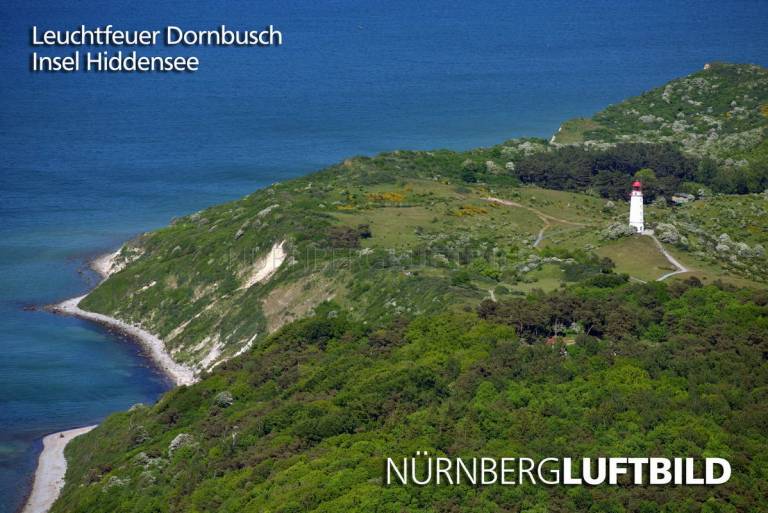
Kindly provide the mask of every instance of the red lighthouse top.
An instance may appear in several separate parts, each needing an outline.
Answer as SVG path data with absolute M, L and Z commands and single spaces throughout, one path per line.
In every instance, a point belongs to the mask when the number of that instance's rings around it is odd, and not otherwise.
M 635 181 L 632 185 L 633 189 L 637 190 L 641 189 L 642 185 L 640 181 Z

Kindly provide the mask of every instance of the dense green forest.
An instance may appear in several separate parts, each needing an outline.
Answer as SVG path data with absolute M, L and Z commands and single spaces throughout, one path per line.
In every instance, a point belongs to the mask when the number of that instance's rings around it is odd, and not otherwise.
M 607 149 L 595 149 L 579 146 L 563 146 L 548 152 L 542 152 L 523 158 L 516 166 L 518 176 L 521 181 L 559 190 L 594 191 L 607 198 L 621 199 L 626 197 L 626 183 L 631 176 L 643 181 L 645 201 L 652 201 L 660 196 L 667 198 L 678 192 L 696 194 L 703 189 L 710 193 L 742 194 L 763 192 L 768 186 L 768 160 L 761 159 L 737 172 L 726 166 L 720 166 L 712 159 L 700 159 L 686 155 L 673 144 L 621 143 Z
M 581 191 L 594 190 L 604 197 L 612 199 L 622 199 L 627 197 L 627 182 L 637 175 L 644 183 L 643 191 L 646 201 L 652 201 L 659 195 L 671 195 L 681 190 L 681 186 L 685 181 L 692 182 L 699 178 L 699 168 L 707 168 L 705 164 L 688 157 L 672 145 L 622 143 L 610 149 L 602 150 L 592 150 L 577 146 L 565 146 L 549 152 L 535 154 L 521 160 L 517 166 L 517 173 L 521 181 L 555 189 Z M 697 180 L 708 185 L 709 176 L 706 181 Z
M 86 297 L 81 306 L 143 327 L 162 338 L 174 360 L 191 366 L 201 381 L 169 391 L 156 405 L 139 405 L 113 416 L 69 446 L 67 482 L 53 512 L 376 512 L 634 512 L 697 513 L 768 511 L 768 255 L 768 142 L 768 71 L 756 66 L 719 64 L 603 110 L 590 119 L 567 121 L 552 140 L 526 138 L 468 151 L 401 151 L 351 158 L 326 169 L 174 220 L 168 227 L 139 236 L 121 248 L 114 273 Z M 419 450 L 452 457 L 641 456 L 725 457 L 734 468 L 731 480 L 722 486 L 489 486 L 384 486 L 384 458 L 412 456 Z M 627 194 L 635 177 L 646 184 L 646 225 L 657 239 L 627 231 Z M 676 269 L 663 251 L 682 262 L 688 270 L 659 283 Z M 269 275 L 260 274 L 268 261 L 279 261 Z
M 766 428 L 768 421 L 768 294 L 719 286 L 703 286 L 695 279 L 673 283 L 630 284 L 612 273 L 563 290 L 495 303 L 487 300 L 475 310 L 396 320 L 377 330 L 357 322 L 332 303 L 323 304 L 312 317 L 291 324 L 257 346 L 250 354 L 226 363 L 199 384 L 170 392 L 160 403 L 109 417 L 95 435 L 76 440 L 68 453 L 73 463 L 65 493 L 53 511 L 203 511 L 240 512 L 373 511 L 726 512 L 762 510 L 768 495 Z M 510 486 L 410 487 L 382 485 L 384 458 L 410 455 L 425 449 L 438 454 L 464 457 L 490 455 L 545 457 L 551 455 L 718 456 L 728 458 L 734 467 L 733 479 L 721 487 L 582 487 Z

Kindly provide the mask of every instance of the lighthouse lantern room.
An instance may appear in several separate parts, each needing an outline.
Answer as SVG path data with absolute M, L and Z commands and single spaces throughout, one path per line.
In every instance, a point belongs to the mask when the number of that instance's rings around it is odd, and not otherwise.
M 629 225 L 639 233 L 643 233 L 644 229 L 644 221 L 643 202 L 642 185 L 640 181 L 635 181 L 632 185 L 632 190 L 630 200 L 630 204 Z

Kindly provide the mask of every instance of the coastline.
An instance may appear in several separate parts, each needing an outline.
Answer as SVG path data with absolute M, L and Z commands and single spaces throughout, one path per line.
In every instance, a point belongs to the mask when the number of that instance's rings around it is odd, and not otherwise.
M 165 343 L 157 336 L 139 327 L 106 315 L 84 310 L 79 307 L 79 304 L 87 295 L 72 298 L 47 307 L 51 312 L 60 314 L 73 316 L 94 322 L 121 332 L 137 342 L 148 351 L 148 355 L 153 361 L 171 380 L 177 386 L 194 384 L 197 380 L 194 370 L 185 365 L 175 362 L 165 347 Z M 123 268 L 126 263 L 119 263 L 117 260 L 122 248 L 116 251 L 100 255 L 89 262 L 89 267 L 102 277 L 102 281 Z
M 49 434 L 43 438 L 43 450 L 40 454 L 34 476 L 33 487 L 20 513 L 47 513 L 55 502 L 64 484 L 67 464 L 64 454 L 65 447 L 73 439 L 94 429 L 98 425 L 93 425 Z M 75 316 L 119 331 L 137 342 L 146 349 L 150 358 L 171 380 L 176 386 L 193 384 L 198 380 L 192 369 L 182 364 L 175 362 L 165 348 L 164 342 L 158 337 L 142 329 L 115 318 L 81 309 L 78 305 L 87 294 L 46 307 L 53 313 Z M 102 281 L 123 267 L 115 261 L 121 250 L 97 257 L 89 262 L 89 267 L 101 276 Z
M 135 340 L 148 351 L 148 355 L 158 366 L 177 386 L 184 385 L 190 385 L 196 382 L 197 378 L 193 370 L 185 365 L 175 362 L 165 348 L 164 342 L 155 335 L 138 327 L 109 316 L 81 309 L 78 305 L 85 295 L 66 300 L 48 308 L 53 312 L 73 316 L 94 322 L 121 332 Z
M 89 261 L 88 266 L 94 271 L 101 276 L 102 280 L 107 278 L 111 273 L 116 272 L 114 269 L 116 265 L 116 259 L 120 252 L 119 248 L 117 251 L 103 254 Z
M 38 463 L 35 473 L 32 490 L 21 513 L 44 513 L 48 512 L 59 495 L 64 483 L 67 465 L 64 453 L 65 448 L 71 440 L 94 429 L 97 425 L 93 425 L 49 434 L 43 438 L 43 449 L 38 459 Z

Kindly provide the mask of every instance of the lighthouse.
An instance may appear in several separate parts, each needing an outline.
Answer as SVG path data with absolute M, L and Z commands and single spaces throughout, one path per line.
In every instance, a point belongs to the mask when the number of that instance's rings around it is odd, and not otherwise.
M 639 233 L 643 233 L 644 229 L 643 197 L 642 190 L 642 185 L 640 181 L 635 181 L 632 185 L 632 189 L 630 201 L 629 225 Z

